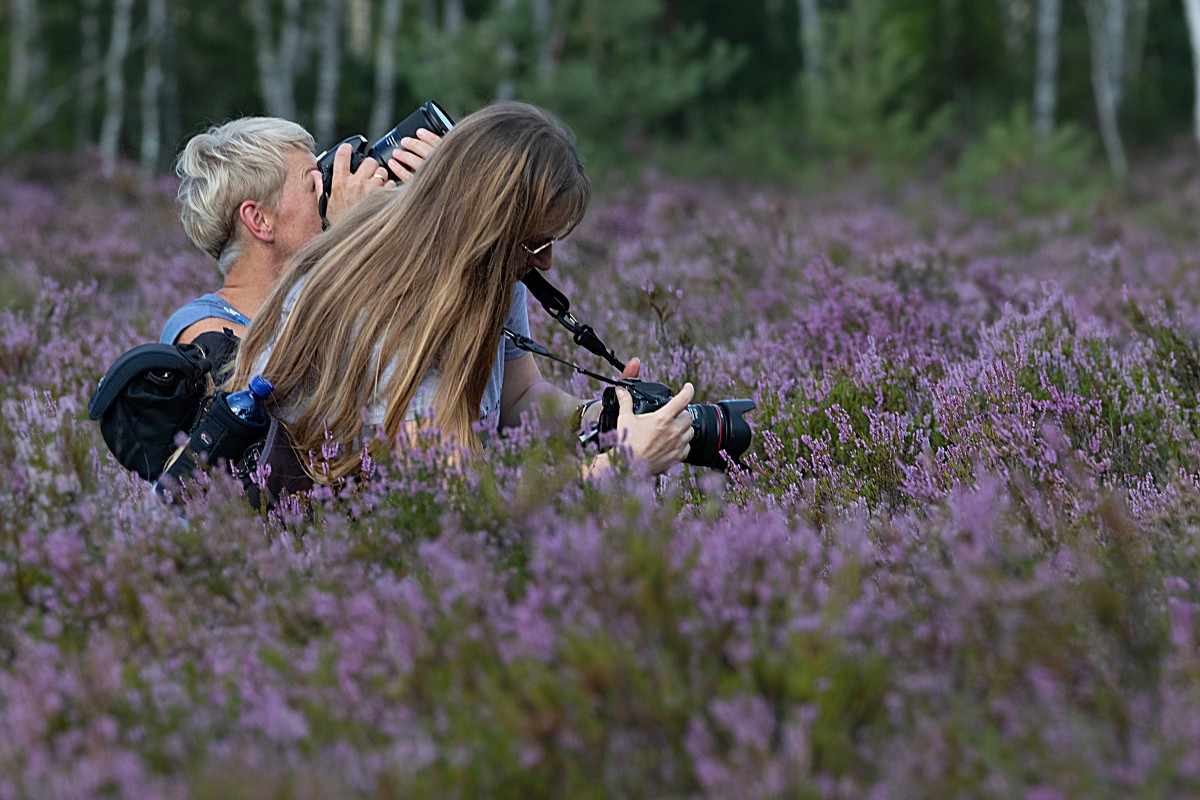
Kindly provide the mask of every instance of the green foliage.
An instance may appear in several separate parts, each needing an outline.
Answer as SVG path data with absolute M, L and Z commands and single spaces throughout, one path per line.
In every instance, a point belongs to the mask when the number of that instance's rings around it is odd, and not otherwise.
M 1094 169 L 1095 139 L 1076 125 L 1064 124 L 1043 135 L 1034 129 L 1027 107 L 1018 104 L 1008 119 L 990 124 L 981 137 L 967 145 L 948 183 L 957 193 L 966 208 L 980 215 L 1010 215 L 1014 212 L 1041 214 L 1062 210 L 1083 212 L 1095 203 L 1105 185 L 1104 174 Z
M 568 52 L 575 54 L 563 60 L 549 81 L 519 83 L 529 97 L 559 111 L 572 121 L 582 140 L 591 144 L 590 154 L 597 157 L 626 155 L 650 133 L 675 127 L 706 102 L 706 98 L 726 85 L 747 55 L 743 48 L 735 48 L 719 38 L 711 40 L 701 24 L 678 25 L 665 32 L 658 27 L 660 8 L 639 0 L 622 0 L 602 6 L 589 3 L 568 40 Z
M 903 20 L 888 11 L 888 4 L 882 0 L 851 0 L 843 14 L 831 15 L 825 61 L 825 75 L 819 79 L 799 81 L 794 93 L 809 111 L 810 135 L 817 145 L 838 160 L 859 164 L 876 159 L 900 162 L 906 166 L 927 157 L 932 147 L 948 133 L 950 120 L 947 111 L 936 109 L 922 116 L 911 101 L 913 87 L 926 55 L 907 46 Z
M 1059 207 L 1059 195 L 1076 194 L 1074 171 L 1065 184 L 1028 187 L 1006 167 L 994 178 L 995 161 L 1010 162 L 1023 136 L 1016 116 L 1032 94 L 1036 3 L 993 0 L 844 0 L 819 2 L 822 30 L 819 74 L 807 75 L 796 3 L 733 4 L 704 0 L 692 3 L 615 0 L 609 3 L 549 3 L 549 19 L 538 20 L 530 0 L 462 2 L 461 25 L 451 26 L 448 2 L 406 3 L 395 51 L 397 114 L 432 96 L 460 115 L 503 95 L 548 105 L 576 129 L 593 172 L 640 170 L 648 160 L 679 174 L 788 179 L 822 175 L 826 167 L 882 167 L 886 176 L 934 161 L 940 168 L 959 148 L 967 151 L 965 184 L 1007 183 L 998 191 L 1034 208 Z M 162 171 L 186 138 L 212 122 L 266 111 L 257 65 L 257 36 L 246 4 L 228 0 L 170 2 L 170 32 L 164 42 L 146 42 L 137 25 L 124 69 L 126 92 L 120 150 L 129 157 L 140 152 L 140 93 L 148 46 L 161 47 L 166 73 L 160 100 Z M 82 17 L 78 2 L 44 0 L 38 4 L 40 24 L 30 43 L 41 65 L 26 98 L 6 103 L 5 155 L 35 159 L 48 147 L 81 149 L 97 141 L 106 103 L 100 64 L 81 63 Z M 1188 128 L 1193 97 L 1191 52 L 1181 5 L 1174 0 L 1146 0 L 1146 30 L 1140 47 L 1132 31 L 1121 126 L 1131 153 L 1169 141 Z M 1068 141 L 1053 141 L 1048 152 L 1026 155 L 1033 175 L 1043 166 L 1075 168 L 1075 152 L 1096 126 L 1090 66 L 1091 45 L 1081 3 L 1064 2 L 1060 32 L 1057 117 Z M 341 134 L 361 130 L 374 99 L 374 41 L 359 34 L 356 46 L 343 48 L 336 114 Z M 316 2 L 306 2 L 296 75 L 286 77 L 294 82 L 297 121 L 311 125 L 318 65 L 327 54 L 316 52 L 317 35 L 334 22 L 322 19 Z M 344 31 L 376 23 L 377 3 L 344 9 Z M 0 18 L 0 58 L 12 53 L 14 15 Z M 111 25 L 111 3 L 98 3 L 100 59 Z M 284 13 L 279 2 L 268 2 L 277 23 Z

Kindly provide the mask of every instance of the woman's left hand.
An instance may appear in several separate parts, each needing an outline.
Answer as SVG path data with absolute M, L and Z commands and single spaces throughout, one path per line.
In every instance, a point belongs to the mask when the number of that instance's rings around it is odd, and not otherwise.
M 694 396 L 694 387 L 689 381 L 674 397 L 659 409 L 645 414 L 634 414 L 631 394 L 623 388 L 616 388 L 619 410 L 616 428 L 619 442 L 629 448 L 634 458 L 645 463 L 652 474 L 658 474 L 686 458 L 690 450 L 690 442 L 694 435 L 691 415 L 686 408 Z
M 401 139 L 402 147 L 394 148 L 387 165 L 391 172 L 403 182 L 410 180 L 415 172 L 429 157 L 440 142 L 442 137 L 424 128 L 419 128 L 416 132 L 416 138 L 406 137 Z

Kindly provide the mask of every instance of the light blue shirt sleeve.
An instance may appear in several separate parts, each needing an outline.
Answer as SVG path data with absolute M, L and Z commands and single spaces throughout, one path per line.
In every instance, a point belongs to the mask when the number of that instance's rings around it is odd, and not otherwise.
M 505 327 L 522 336 L 529 337 L 530 333 L 527 299 L 527 289 L 523 283 L 518 282 L 514 287 L 512 300 L 509 313 L 505 323 Z M 502 339 L 504 346 L 503 359 L 507 361 L 520 357 L 527 352 L 518 348 L 507 338 Z
M 481 419 L 485 419 L 494 413 L 498 413 L 503 386 L 505 362 L 527 355 L 526 351 L 521 350 L 511 343 L 506 337 L 502 337 L 487 385 L 481 401 Z M 519 282 L 514 286 L 509 313 L 504 326 L 520 335 L 529 336 L 529 328 L 526 287 Z

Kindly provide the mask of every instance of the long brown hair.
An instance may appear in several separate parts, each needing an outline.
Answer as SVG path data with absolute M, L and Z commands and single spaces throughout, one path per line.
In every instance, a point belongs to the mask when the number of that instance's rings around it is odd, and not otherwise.
M 265 349 L 272 349 L 261 373 L 276 385 L 272 403 L 288 419 L 287 430 L 299 450 L 318 452 L 329 438 L 341 445 L 339 453 L 328 462 L 328 479 L 355 472 L 363 429 L 362 410 L 378 399 L 385 401 L 384 433 L 394 442 L 421 381 L 432 370 L 438 377 L 433 420 L 443 434 L 477 451 L 480 445 L 472 430 L 496 354 L 514 285 L 529 263 L 524 248 L 567 233 L 581 220 L 590 199 L 590 187 L 569 132 L 555 117 L 526 103 L 496 103 L 461 120 L 404 188 L 369 195 L 299 253 L 293 266 L 272 291 L 242 344 L 230 387 L 245 387 Z M 299 280 L 305 280 L 285 321 L 283 304 Z M 388 362 L 395 365 L 384 385 Z

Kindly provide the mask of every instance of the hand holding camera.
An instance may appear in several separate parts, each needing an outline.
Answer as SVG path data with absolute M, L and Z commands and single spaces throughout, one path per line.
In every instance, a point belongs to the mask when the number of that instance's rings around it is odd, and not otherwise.
M 756 407 L 751 399 L 730 399 L 711 404 L 691 404 L 694 391 L 690 383 L 678 394 L 665 384 L 639 380 L 640 362 L 632 358 L 628 363 L 620 361 L 589 325 L 581 322 L 571 313 L 569 299 L 549 283 L 539 271 L 532 270 L 520 279 L 550 316 L 570 331 L 576 344 L 603 358 L 623 372 L 619 380 L 614 380 L 555 356 L 535 341 L 505 328 L 504 336 L 518 348 L 563 364 L 578 373 L 608 384 L 602 396 L 602 408 L 596 426 L 580 435 L 581 443 L 600 443 L 600 434 L 619 431 L 620 440 L 632 447 L 634 456 L 650 463 L 652 471 L 659 472 L 677 461 L 724 471 L 730 459 L 736 463 L 751 445 L 752 430 L 744 415 Z M 643 434 L 659 441 L 653 444 L 643 439 Z M 646 415 L 647 422 L 632 419 L 638 415 Z
M 373 159 L 359 157 L 353 169 L 351 165 L 354 155 L 352 144 L 342 143 L 332 151 L 329 170 L 323 170 L 324 180 L 331 186 L 336 186 L 336 190 L 323 194 L 319 202 L 319 209 L 324 220 L 335 220 L 343 211 L 352 207 L 367 194 L 375 190 L 397 185 L 388 178 L 388 170 Z
M 617 418 L 612 421 L 620 442 L 629 448 L 633 458 L 646 464 L 652 474 L 657 474 L 682 461 L 687 457 L 695 433 L 687 407 L 694 395 L 694 386 L 686 382 L 681 391 L 658 408 L 641 413 L 635 409 L 635 399 L 627 389 L 609 387 L 605 392 L 605 407 L 615 399 L 617 406 Z M 602 410 L 601 427 L 606 421 Z
M 429 100 L 397 125 L 383 137 L 368 147 L 366 137 L 359 135 L 349 137 L 317 156 L 317 166 L 322 172 L 323 193 L 320 204 L 322 218 L 334 217 L 340 208 L 349 206 L 366 191 L 395 182 L 408 180 L 444 135 L 453 128 L 454 121 L 436 101 Z M 332 199 L 335 173 L 340 194 L 345 184 L 351 197 Z M 348 174 L 355 176 L 361 185 L 358 193 L 345 178 Z M 348 162 L 348 170 L 342 166 Z
M 690 382 L 677 394 L 664 384 L 633 379 L 623 379 L 604 390 L 598 428 L 599 433 L 631 430 L 628 416 L 635 415 L 635 419 L 654 419 L 661 424 L 660 416 L 687 427 L 692 433 L 683 439 L 684 448 L 673 461 L 666 462 L 663 468 L 677 461 L 722 470 L 727 468 L 726 456 L 736 461 L 749 447 L 753 433 L 744 415 L 755 408 L 754 401 L 747 399 L 730 399 L 711 404 L 694 404 L 690 402 L 694 394 Z M 635 456 L 639 455 L 635 443 L 631 441 Z

